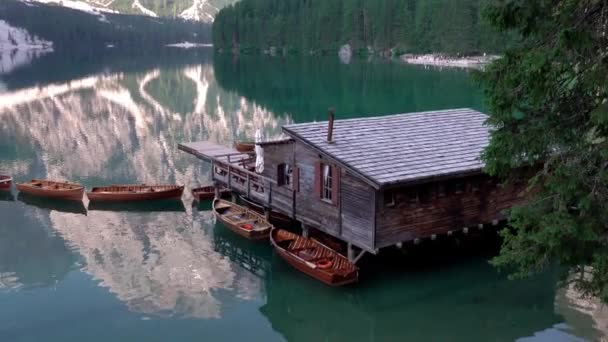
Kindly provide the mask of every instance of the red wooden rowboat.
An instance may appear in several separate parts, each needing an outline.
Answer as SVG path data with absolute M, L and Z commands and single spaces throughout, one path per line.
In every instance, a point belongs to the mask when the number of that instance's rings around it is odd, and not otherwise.
M 255 143 L 253 142 L 236 142 L 234 145 L 235 148 L 238 152 L 245 153 L 253 152 L 255 148 Z
M 172 185 L 110 185 L 112 186 L 100 187 L 94 187 L 87 195 L 90 201 L 122 202 L 129 201 L 142 201 L 151 200 L 174 199 L 180 199 L 183 193 L 184 186 Z
M 240 235 L 248 239 L 255 240 L 259 240 L 268 238 L 270 232 L 274 227 L 261 215 L 244 207 L 225 200 L 217 199 L 213 203 L 213 210 L 218 220 L 224 224 L 227 228 Z
M 19 191 L 25 193 L 35 196 L 43 197 L 66 200 L 72 200 L 81 201 L 84 193 L 84 188 L 82 185 L 75 183 L 63 182 L 47 180 L 42 180 L 34 179 L 27 183 L 16 183 L 16 186 Z
M 213 200 L 215 196 L 215 186 L 206 186 L 204 187 L 203 187 L 192 189 L 192 194 L 195 200 L 198 201 Z M 221 188 L 220 191 L 220 195 L 221 197 L 225 197 L 231 194 L 230 190 L 229 190 L 225 188 Z
M 4 175 L 0 175 L 0 191 L 6 190 L 10 190 L 11 188 L 12 182 L 12 178 L 9 176 Z
M 344 256 L 312 239 L 308 239 L 285 230 L 277 229 L 273 229 L 270 235 L 270 239 L 278 254 L 290 264 L 300 271 L 330 286 L 340 286 L 355 283 L 358 279 L 358 267 L 352 263 Z

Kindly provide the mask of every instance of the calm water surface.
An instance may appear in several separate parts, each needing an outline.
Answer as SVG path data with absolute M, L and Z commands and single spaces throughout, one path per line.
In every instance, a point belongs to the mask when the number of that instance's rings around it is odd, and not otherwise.
M 551 272 L 527 281 L 509 281 L 486 263 L 496 251 L 495 243 L 481 250 L 465 240 L 462 245 L 428 246 L 409 253 L 394 253 L 364 260 L 361 284 L 349 288 L 331 289 L 293 270 L 275 255 L 267 244 L 245 242 L 216 224 L 208 204 L 193 208 L 191 195 L 186 192 L 182 203 L 113 208 L 57 203 L 10 194 L 0 196 L 0 341 L 448 341 L 571 341 L 599 339 L 598 323 L 581 308 L 571 294 L 556 289 L 556 277 Z M 251 138 L 259 127 L 269 139 L 280 136 L 283 124 L 324 119 L 327 107 L 335 106 L 340 118 L 459 107 L 483 109 L 481 96 L 464 71 L 428 69 L 378 62 L 359 61 L 345 66 L 332 59 L 278 60 L 214 57 L 208 50 L 189 53 L 166 52 L 156 56 L 47 56 L 0 78 L 0 168 L 21 181 L 36 177 L 72 180 L 90 186 L 109 183 L 181 183 L 191 187 L 208 182 L 210 167 L 177 150 L 177 143 L 207 139 L 230 145 L 235 139 Z

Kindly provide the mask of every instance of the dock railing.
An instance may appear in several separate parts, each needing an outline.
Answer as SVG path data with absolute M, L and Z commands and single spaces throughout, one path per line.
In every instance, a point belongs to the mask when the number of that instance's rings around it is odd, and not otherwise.
M 231 190 L 242 194 L 267 208 L 281 211 L 293 217 L 293 192 L 284 190 L 280 188 L 276 180 L 261 175 L 246 168 L 247 163 L 251 161 L 251 158 L 243 158 L 243 153 L 237 154 L 230 154 L 215 156 L 211 162 L 212 166 L 212 176 L 214 181 L 221 183 Z

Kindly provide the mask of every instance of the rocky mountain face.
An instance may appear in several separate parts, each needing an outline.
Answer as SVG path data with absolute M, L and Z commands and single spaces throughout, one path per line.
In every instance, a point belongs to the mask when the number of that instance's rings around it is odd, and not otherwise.
M 119 12 L 125 14 L 133 14 L 163 17 L 180 18 L 187 20 L 194 20 L 209 23 L 213 21 L 219 10 L 228 5 L 235 3 L 238 0 L 80 0 L 80 1 L 99 8 L 103 8 Z

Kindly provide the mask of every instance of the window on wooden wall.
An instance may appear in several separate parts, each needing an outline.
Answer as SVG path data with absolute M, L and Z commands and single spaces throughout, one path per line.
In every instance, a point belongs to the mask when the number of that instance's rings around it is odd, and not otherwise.
M 325 163 L 317 162 L 315 166 L 315 191 L 323 201 L 336 205 L 338 204 L 340 177 L 340 170 L 338 167 Z
M 384 205 L 387 207 L 393 207 L 396 205 L 395 196 L 395 192 L 391 190 L 387 190 L 385 191 L 384 192 Z
M 480 191 L 480 184 L 479 180 L 475 179 L 470 182 L 470 190 L 472 193 L 476 193 Z
M 292 184 L 293 173 L 293 169 L 290 164 L 285 163 L 283 163 L 278 165 L 277 170 L 277 182 L 279 186 L 291 186 Z
M 464 190 L 465 187 L 463 182 L 456 182 L 452 184 L 452 192 L 455 194 L 461 194 L 465 191 Z
M 419 195 L 417 190 L 412 190 L 408 192 L 408 199 L 410 204 L 417 204 L 419 201 Z
M 321 199 L 326 200 L 332 203 L 333 188 L 332 190 L 333 180 L 333 171 L 331 166 L 326 164 L 322 164 L 321 173 L 322 171 L 322 186 Z
M 436 185 L 436 195 L 438 198 L 445 197 L 446 195 L 446 189 L 444 184 L 440 183 Z

